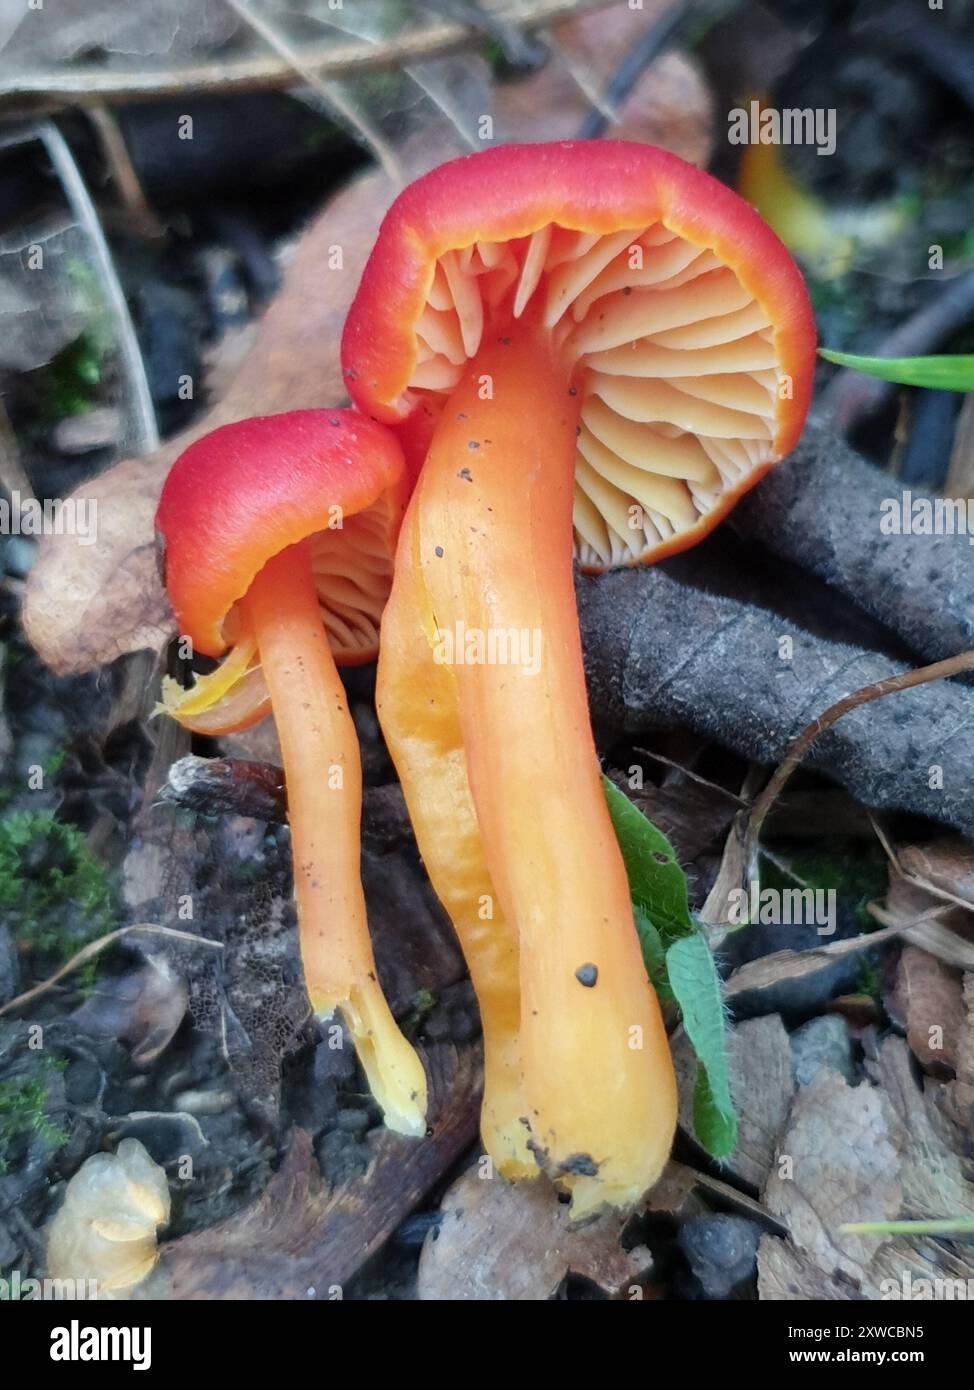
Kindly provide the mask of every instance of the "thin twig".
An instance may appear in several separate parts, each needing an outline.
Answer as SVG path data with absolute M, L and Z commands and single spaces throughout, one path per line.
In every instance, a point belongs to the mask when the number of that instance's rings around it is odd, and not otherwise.
M 223 950 L 223 943 L 191 933 L 155 924 L 139 923 L 115 930 L 83 947 L 49 978 L 11 1000 L 0 1008 L 0 1017 L 19 1008 L 50 991 L 65 977 L 95 958 L 111 945 L 131 934 L 157 935 L 218 950 Z
M 20 101 L 30 100 L 32 113 L 37 114 L 39 100 L 46 101 L 45 110 L 88 104 L 118 104 L 175 98 L 190 92 L 196 95 L 228 95 L 244 92 L 279 90 L 294 86 L 294 66 L 277 52 L 272 56 L 247 54 L 235 59 L 219 58 L 168 69 L 148 68 L 137 72 L 108 69 L 95 62 L 74 64 L 70 67 L 22 70 L 0 79 L 0 108 L 15 109 Z M 479 40 L 479 34 L 467 25 L 452 20 L 411 31 L 396 33 L 374 43 L 366 41 L 307 43 L 301 46 L 302 66 L 318 76 L 344 77 L 392 69 L 467 48 Z M 603 8 L 618 0 L 536 0 L 528 9 L 522 3 L 499 3 L 490 11 L 495 21 L 517 23 L 522 30 L 532 31 L 582 11 Z
M 974 649 L 943 661 L 901 673 L 864 687 L 837 701 L 807 726 L 794 741 L 776 770 L 753 804 L 746 831 L 744 865 L 751 864 L 755 847 L 767 813 L 820 734 L 832 726 L 846 714 L 871 702 L 897 692 L 953 676 L 974 669 Z
M 88 108 L 86 113 L 98 139 L 104 157 L 132 227 L 142 236 L 157 240 L 165 235 L 164 228 L 151 207 L 139 180 L 125 141 L 114 117 L 104 105 Z
M 399 161 L 392 147 L 371 120 L 350 101 L 335 82 L 324 77 L 306 65 L 301 53 L 281 34 L 279 30 L 251 8 L 247 0 L 224 0 L 270 47 L 284 58 L 322 100 L 331 113 L 335 113 L 356 131 L 373 153 L 392 181 L 401 187 L 406 181 Z
M 103 293 L 114 322 L 118 351 L 130 391 L 136 434 L 129 442 L 134 452 L 151 454 L 160 444 L 154 407 L 146 375 L 144 363 L 126 300 L 96 211 L 82 177 L 65 140 L 53 122 L 41 122 L 24 136 L 25 141 L 35 137 L 43 144 L 72 212 L 89 240 L 93 260 L 98 271 Z
M 656 762 L 679 772 L 691 780 L 708 789 L 719 793 L 739 806 L 745 807 L 749 804 L 742 796 L 708 779 L 670 758 L 640 746 L 634 745 L 635 752 Z
M 479 0 L 423 0 L 422 9 L 433 11 L 458 22 L 494 41 L 500 48 L 507 63 L 516 68 L 527 69 L 537 68 L 544 62 L 545 50 L 542 44 L 531 42 L 522 31 L 521 16 L 505 17 L 483 6 Z

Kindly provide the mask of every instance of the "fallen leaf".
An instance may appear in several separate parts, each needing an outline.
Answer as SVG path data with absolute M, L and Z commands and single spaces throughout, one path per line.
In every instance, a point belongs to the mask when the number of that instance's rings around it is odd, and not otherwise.
M 897 857 L 902 870 L 922 886 L 927 882 L 934 888 L 949 893 L 974 905 L 974 853 L 970 842 L 959 837 L 945 837 L 922 845 L 908 845 L 898 848 Z
M 617 1213 L 604 1214 L 581 1226 L 572 1226 L 568 1207 L 544 1178 L 513 1184 L 495 1176 L 484 1178 L 475 1167 L 464 1173 L 448 1191 L 441 1205 L 442 1222 L 424 1242 L 419 1268 L 419 1298 L 424 1301 L 549 1301 L 569 1272 L 587 1278 L 612 1297 L 644 1278 L 652 1262 L 647 1249 L 623 1250 L 619 1240 L 627 1219 Z
M 671 1159 L 660 1178 L 647 1196 L 644 1209 L 647 1214 L 664 1215 L 680 1222 L 713 1212 L 714 1207 L 752 1220 L 774 1234 L 785 1235 L 786 1231 L 777 1218 L 773 1217 L 760 1202 L 744 1193 L 730 1183 Z
M 974 900 L 974 867 L 970 843 L 957 837 L 949 837 L 926 846 L 904 846 L 894 852 L 887 846 L 891 858 L 888 893 L 884 906 L 870 905 L 871 915 L 885 926 L 899 925 L 903 939 L 927 951 L 945 964 L 967 970 L 974 970 L 974 912 L 961 904 Z
M 921 1091 L 913 1077 L 909 1052 L 903 1040 L 891 1036 L 882 1044 L 870 1069 L 873 1079 L 852 1087 L 836 1073 L 825 1069 L 796 1094 L 786 1128 L 778 1143 L 777 1161 L 762 1193 L 766 1207 L 788 1227 L 789 1239 L 763 1238 L 758 1253 L 758 1288 L 761 1299 L 877 1299 L 889 1295 L 888 1279 L 900 1286 L 903 1277 L 952 1279 L 974 1275 L 960 1247 L 930 1240 L 918 1242 L 839 1230 L 844 1224 L 969 1214 L 974 1202 L 974 1189 L 964 1176 L 962 1162 L 954 1146 L 957 1138 L 936 1105 L 943 1088 L 930 1081 Z
M 957 1042 L 966 1017 L 961 980 L 958 975 L 927 952 L 913 945 L 905 945 L 898 962 L 895 986 L 888 1002 L 891 1015 L 905 1029 L 909 1046 L 924 1069 L 940 1075 L 955 1072 Z
M 974 974 L 968 973 L 964 976 L 963 993 L 966 1015 L 957 1040 L 955 1062 L 956 1073 L 953 1081 L 947 1088 L 947 1104 L 949 1112 L 960 1130 L 968 1136 L 968 1151 L 974 1146 Z
M 875 1060 L 867 1063 L 867 1072 L 882 1088 L 891 1105 L 900 1128 L 900 1171 L 903 1190 L 902 1219 L 935 1219 L 943 1217 L 974 1217 L 974 1186 L 968 1179 L 968 1163 L 960 1151 L 966 1137 L 954 1125 L 944 1104 L 948 1089 L 930 1078 L 918 1080 L 907 1048 L 902 1039 L 890 1037 L 882 1043 Z
M 768 1208 L 786 1220 L 793 1244 L 826 1273 L 840 1272 L 860 1280 L 882 1241 L 879 1237 L 837 1233 L 842 1223 L 892 1220 L 901 1212 L 902 1194 L 896 1133 L 879 1088 L 863 1084 L 854 1088 L 836 1073 L 825 1069 L 797 1093 L 787 1128 L 780 1141 L 777 1166 L 768 1179 L 764 1194 Z
M 81 54 L 94 53 L 173 60 L 207 48 L 219 49 L 233 34 L 240 23 L 230 8 L 213 0 L 131 0 L 121 9 L 113 0 L 59 0 L 57 25 L 34 24 L 28 11 L 6 46 L 5 59 L 27 65 L 42 66 L 70 61 Z

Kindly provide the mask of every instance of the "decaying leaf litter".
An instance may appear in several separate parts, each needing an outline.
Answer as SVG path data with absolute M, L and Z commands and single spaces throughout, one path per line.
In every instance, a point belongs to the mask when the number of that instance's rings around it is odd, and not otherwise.
M 41 311 L 49 333 L 37 362 L 8 340 L 2 483 L 99 499 L 99 541 L 82 555 L 71 537 L 5 538 L 5 805 L 0 833 L 0 1267 L 43 1268 L 44 1230 L 67 1180 L 89 1155 L 135 1137 L 165 1169 L 174 1201 L 160 1238 L 159 1297 L 320 1297 L 339 1284 L 348 1296 L 446 1298 L 650 1297 L 877 1298 L 884 1278 L 969 1278 L 961 1240 L 843 1233 L 845 1224 L 970 1217 L 973 933 L 967 785 L 968 682 L 935 680 L 857 707 L 820 733 L 750 843 L 749 812 L 768 773 L 808 725 L 849 694 L 970 648 L 974 561 L 966 536 L 880 536 L 879 503 L 902 486 L 874 466 L 898 468 L 917 498 L 940 491 L 948 460 L 928 452 L 903 473 L 903 441 L 917 438 L 926 393 L 888 397 L 900 418 L 860 412 L 851 446 L 824 404 L 801 445 L 699 550 L 656 568 L 577 581 L 592 711 L 607 775 L 673 844 L 666 886 L 650 875 L 643 911 L 662 945 L 696 952 L 708 933 L 734 1023 L 721 1053 L 695 1052 L 669 1003 L 682 1103 L 677 1157 L 624 1234 L 608 1220 L 573 1231 L 543 1181 L 526 1190 L 477 1181 L 478 1016 L 457 946 L 424 877 L 376 719 L 368 670 L 347 681 L 366 768 L 364 874 L 380 974 L 403 1025 L 423 1050 L 436 1095 L 431 1137 L 413 1154 L 383 1131 L 349 1055 L 318 1038 L 300 980 L 275 741 L 266 728 L 202 746 L 148 718 L 173 627 L 156 566 L 152 518 L 166 469 L 191 438 L 244 415 L 341 400 L 338 330 L 395 183 L 470 147 L 470 114 L 489 98 L 502 138 L 571 135 L 591 111 L 699 163 L 723 157 L 721 27 L 691 48 L 681 33 L 616 110 L 597 96 L 634 37 L 615 7 L 562 19 L 574 5 L 539 7 L 523 36 L 504 6 L 482 36 L 432 13 L 397 37 L 377 3 L 359 33 L 328 31 L 313 8 L 294 32 L 273 5 L 172 6 L 136 24 L 134 44 L 86 6 L 50 50 L 19 26 L 8 41 L 3 102 L 20 114 L 27 98 L 54 112 L 85 83 L 134 158 L 135 183 L 165 234 L 147 242 L 132 185 L 103 137 L 96 151 L 114 182 L 97 204 L 124 291 L 151 267 L 136 317 L 140 354 L 125 351 L 76 197 L 45 213 L 67 288 Z M 202 99 L 259 100 L 264 90 L 296 85 L 314 114 L 274 113 L 287 130 L 310 118 L 328 158 L 305 157 L 315 194 L 291 192 L 287 217 L 256 226 L 204 161 L 182 185 L 143 159 L 153 106 L 191 80 Z M 914 315 L 941 335 L 914 350 L 951 350 L 958 327 L 935 310 L 939 285 L 925 272 L 877 285 L 865 242 L 839 276 L 822 272 L 815 305 L 853 351 L 881 350 Z M 728 924 L 726 895 L 757 855 L 764 883 L 836 894 L 833 927 Z M 735 1126 L 716 1165 L 700 1142 L 700 1059 Z M 180 401 L 170 382 L 205 321 L 211 388 Z M 380 136 L 379 164 L 338 186 L 333 172 L 360 164 L 347 130 Z M 799 35 L 776 28 L 781 80 L 807 81 Z M 147 381 L 166 443 L 132 433 Z M 957 98 L 932 59 L 923 71 L 952 121 Z M 39 933 L 69 883 L 74 903 L 57 933 Z M 284 282 L 255 329 L 248 321 L 279 269 Z M 732 22 L 753 39 L 766 18 L 744 6 Z M 218 786 L 187 754 L 224 755 Z M 209 178 L 228 207 L 221 219 L 202 213 Z M 613 38 L 597 65 L 591 60 L 593 25 Z M 321 270 L 334 244 L 347 253 L 340 276 Z M 91 944 L 122 925 L 134 929 L 102 953 Z M 965 247 L 953 243 L 949 274 L 963 274 Z M 27 1046 L 35 1024 L 47 1038 L 40 1059 Z M 93 47 L 103 58 L 79 76 L 78 57 Z M 92 139 L 81 117 L 68 146 Z M 685 870 L 684 908 L 671 908 Z

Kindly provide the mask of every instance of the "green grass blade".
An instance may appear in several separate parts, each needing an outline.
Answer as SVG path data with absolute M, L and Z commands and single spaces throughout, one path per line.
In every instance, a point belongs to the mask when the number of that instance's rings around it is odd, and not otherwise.
M 891 358 L 863 356 L 819 348 L 819 355 L 828 362 L 855 370 L 884 381 L 905 385 L 963 392 L 974 392 L 974 355 L 947 355 Z

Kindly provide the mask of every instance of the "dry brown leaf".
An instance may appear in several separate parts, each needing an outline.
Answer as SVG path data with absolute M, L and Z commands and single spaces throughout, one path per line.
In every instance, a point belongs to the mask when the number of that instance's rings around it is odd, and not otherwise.
M 910 1047 L 924 1069 L 942 1076 L 955 1070 L 958 1038 L 966 1017 L 960 977 L 927 952 L 913 945 L 906 945 L 899 958 L 895 986 L 888 1004 L 891 1014 L 905 1029 Z
M 788 1227 L 788 1241 L 765 1236 L 758 1251 L 759 1295 L 762 1299 L 876 1299 L 883 1296 L 883 1280 L 900 1281 L 905 1272 L 915 1279 L 970 1277 L 974 1270 L 960 1253 L 941 1243 L 909 1241 L 840 1231 L 842 1224 L 968 1214 L 974 1201 L 974 1190 L 964 1177 L 961 1160 L 954 1147 L 957 1137 L 940 1114 L 936 1099 L 943 1091 L 934 1082 L 921 1092 L 913 1077 L 908 1049 L 901 1039 L 885 1040 L 871 1069 L 875 1080 L 852 1087 L 833 1071 L 824 1070 L 795 1096 L 787 1128 L 779 1141 L 777 1162 L 763 1192 L 765 1204 Z
M 964 976 L 963 995 L 966 1013 L 965 1020 L 957 1041 L 955 1065 L 956 1069 L 955 1080 L 947 1087 L 947 1107 L 949 1113 L 961 1131 L 968 1136 L 968 1150 L 974 1149 L 974 974 L 968 973 Z
M 974 912 L 961 904 L 974 901 L 974 853 L 969 843 L 958 837 L 948 837 L 923 846 L 904 846 L 894 852 L 881 836 L 891 860 L 889 875 L 889 890 L 885 905 L 869 907 L 872 915 L 885 926 L 899 925 L 904 940 L 925 950 L 947 965 L 966 970 L 974 970 Z
M 626 1220 L 618 1214 L 605 1214 L 582 1226 L 572 1227 L 568 1208 L 544 1178 L 512 1185 L 498 1177 L 481 1177 L 476 1167 L 467 1171 L 454 1183 L 441 1204 L 442 1220 L 438 1230 L 426 1238 L 419 1265 L 419 1298 L 425 1301 L 546 1301 L 552 1297 L 568 1272 L 583 1276 L 613 1296 L 640 1282 L 652 1263 L 649 1252 L 641 1247 L 625 1252 L 618 1242 Z
M 901 1039 L 889 1036 L 883 1043 L 875 1060 L 867 1064 L 868 1072 L 882 1088 L 896 1117 L 902 1138 L 900 1167 L 904 1202 L 902 1217 L 911 1219 L 974 1218 L 974 1187 L 969 1180 L 969 1164 L 959 1151 L 964 1139 L 949 1116 L 946 1087 L 929 1079 L 918 1085 L 907 1047 Z
M 827 1274 L 806 1258 L 788 1241 L 765 1236 L 760 1242 L 757 1256 L 759 1297 L 763 1301 L 820 1301 L 861 1300 L 863 1296 L 855 1282 L 840 1274 Z
M 909 845 L 898 848 L 897 855 L 900 865 L 904 872 L 918 880 L 927 882 L 935 888 L 952 894 L 974 905 L 974 851 L 969 841 L 959 837 L 945 837 L 923 845 Z
M 727 1030 L 727 1049 L 730 1086 L 738 1118 L 738 1142 L 734 1152 L 722 1161 L 721 1170 L 738 1181 L 759 1189 L 769 1175 L 778 1137 L 785 1123 L 795 1088 L 789 1037 L 779 1015 L 773 1014 L 745 1021 Z M 681 1126 L 687 1134 L 693 1134 L 693 1097 L 698 1061 L 682 1029 L 673 1041 L 673 1053 L 679 1092 L 679 1117 Z
M 797 1093 L 787 1129 L 780 1139 L 778 1162 L 765 1187 L 764 1200 L 769 1209 L 783 1220 L 790 1232 L 791 1247 L 784 1267 L 804 1286 L 803 1271 L 811 1269 L 816 1297 L 848 1297 L 850 1293 L 828 1294 L 828 1283 L 862 1288 L 868 1281 L 867 1269 L 883 1241 L 876 1237 L 840 1234 L 837 1228 L 844 1222 L 889 1221 L 900 1215 L 902 1196 L 896 1137 L 880 1089 L 864 1084 L 852 1089 L 838 1074 L 825 1069 Z M 780 1253 L 765 1236 L 759 1249 L 759 1293 L 762 1298 L 778 1296 L 771 1290 L 784 1280 Z

